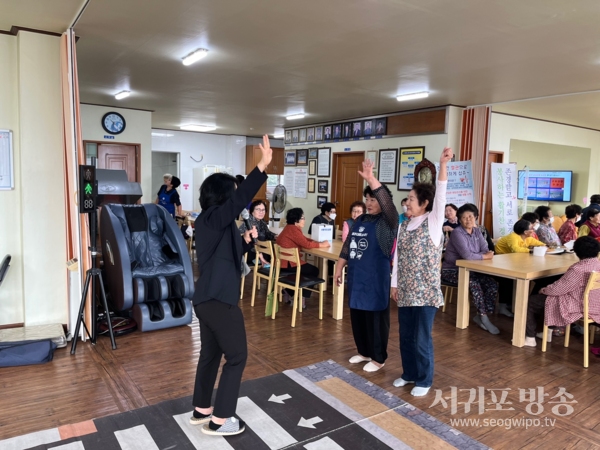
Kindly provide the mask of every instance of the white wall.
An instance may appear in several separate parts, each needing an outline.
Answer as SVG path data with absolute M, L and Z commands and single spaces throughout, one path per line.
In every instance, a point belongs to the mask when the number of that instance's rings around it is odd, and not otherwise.
M 286 149 L 299 149 L 317 147 L 331 147 L 333 153 L 343 153 L 345 148 L 350 148 L 350 151 L 363 151 L 407 147 L 425 146 L 425 157 L 433 162 L 438 162 L 444 147 L 448 145 L 448 134 L 436 134 L 432 135 L 411 136 L 352 141 L 338 142 L 317 145 L 295 145 L 286 147 Z M 286 210 L 294 207 L 298 207 L 302 208 L 307 218 L 307 222 L 305 232 L 307 232 L 313 217 L 321 213 L 317 206 L 317 195 L 325 195 L 317 192 L 307 194 L 307 199 L 291 197 L 288 191 L 288 199 Z M 399 209 L 402 198 L 407 197 L 408 191 L 398 191 L 397 185 L 388 184 L 388 187 L 393 194 L 394 202 Z M 329 201 L 336 200 L 331 198 L 332 182 L 331 177 L 327 178 L 314 177 L 318 180 L 329 179 L 329 192 L 327 195 Z M 349 211 L 340 211 L 336 214 L 344 218 L 349 217 Z M 284 226 L 285 222 L 283 219 L 281 226 Z M 333 164 L 333 155 L 330 162 Z
M 181 184 L 179 191 L 183 210 L 193 210 L 194 197 L 198 197 L 199 193 L 193 193 L 193 169 L 202 167 L 206 165 L 221 165 L 232 168 L 233 174 L 245 174 L 245 158 L 246 136 L 233 136 L 202 133 L 154 129 L 155 134 L 162 134 L 166 136 L 152 136 L 152 150 L 156 152 L 175 152 L 180 154 L 180 174 Z
M 462 121 L 462 115 L 464 108 L 452 106 L 448 107 L 447 120 L 448 144 L 453 150 L 457 156 L 460 152 L 461 127 Z
M 152 147 L 151 132 L 151 112 L 119 108 L 80 104 L 82 134 L 83 140 L 95 141 L 109 143 L 139 144 L 141 149 L 141 185 L 143 194 L 142 203 L 151 203 L 154 199 L 154 193 L 152 193 L 152 164 L 151 151 Z M 108 111 L 115 111 L 120 113 L 126 119 L 126 126 L 125 131 L 111 139 L 104 138 L 109 134 L 105 132 L 101 125 L 101 119 Z
M 63 137 L 62 139 L 62 107 L 60 65 L 60 37 L 20 31 L 17 37 L 0 35 L 0 128 L 13 130 L 15 190 L 0 192 L 0 256 L 10 252 L 13 258 L 10 271 L 0 290 L 0 324 L 24 323 L 30 325 L 68 322 L 68 303 L 66 256 Z
M 511 139 L 586 148 L 591 149 L 589 177 L 587 192 L 587 197 L 600 193 L 600 132 L 571 126 L 558 124 L 532 119 L 510 116 L 496 113 L 492 113 L 490 139 L 490 150 L 504 152 L 504 162 L 510 161 L 510 155 Z M 565 154 L 563 159 L 564 163 L 563 170 L 569 170 L 569 159 L 573 156 Z M 574 202 L 580 202 L 584 199 L 573 199 Z M 540 161 L 543 161 L 544 155 L 540 155 Z

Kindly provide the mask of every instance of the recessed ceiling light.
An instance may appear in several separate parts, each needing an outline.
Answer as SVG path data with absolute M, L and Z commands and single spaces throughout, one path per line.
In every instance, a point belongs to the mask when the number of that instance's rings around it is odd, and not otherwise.
M 155 137 L 170 137 L 174 136 L 173 134 L 165 133 L 156 132 L 152 132 L 151 135 Z
M 189 125 L 184 125 L 180 126 L 181 131 L 182 130 L 189 131 L 206 132 L 216 130 L 216 126 L 197 125 L 191 124 L 187 124 Z
M 127 97 L 130 95 L 130 91 L 127 91 L 125 90 L 120 92 L 115 95 L 115 99 L 119 100 Z
M 276 139 L 280 139 L 284 137 L 284 134 L 273 134 L 273 138 Z
M 402 95 L 397 96 L 397 101 L 404 101 L 423 98 L 427 98 L 429 96 L 429 92 L 417 92 L 419 93 L 414 93 L 410 94 Z
M 291 115 L 286 117 L 286 120 L 293 120 L 302 119 L 306 116 L 303 114 L 294 114 L 296 115 Z
M 209 50 L 203 48 L 199 48 L 186 56 L 182 59 L 182 63 L 187 66 L 192 64 L 207 56 Z

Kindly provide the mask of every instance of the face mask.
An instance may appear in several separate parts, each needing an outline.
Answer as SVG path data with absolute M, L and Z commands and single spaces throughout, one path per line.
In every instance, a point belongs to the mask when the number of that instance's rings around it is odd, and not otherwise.
M 549 222 L 551 225 L 554 221 L 554 216 L 553 216 L 549 218 Z
M 331 220 L 335 220 L 336 216 L 336 214 L 334 213 L 330 214 L 329 216 Z
M 533 230 L 536 231 L 539 227 L 540 225 L 541 224 L 537 223 L 533 225 Z
M 402 207 L 403 212 L 406 213 L 407 211 L 407 207 L 408 206 L 404 205 Z

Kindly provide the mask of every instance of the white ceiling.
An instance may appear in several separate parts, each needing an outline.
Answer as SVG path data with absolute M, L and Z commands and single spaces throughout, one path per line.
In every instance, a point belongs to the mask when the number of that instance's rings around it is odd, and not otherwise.
M 175 129 L 185 122 L 218 126 L 217 133 L 249 135 L 271 134 L 285 127 L 448 104 L 463 106 L 500 103 L 494 110 L 600 129 L 599 94 L 563 95 L 600 90 L 600 3 L 596 0 L 454 0 L 305 0 L 301 2 L 252 0 L 91 0 L 75 29 L 78 36 L 78 55 L 81 98 L 82 102 L 153 110 L 153 127 Z M 78 1 L 52 0 L 58 10 L 13 17 L 31 28 L 50 29 L 68 22 L 74 14 L 67 11 Z M 200 46 L 211 50 L 206 59 L 185 68 L 180 58 Z M 395 95 L 426 90 L 432 92 L 428 99 L 398 103 Z M 22 0 L 18 3 L 26 11 L 50 2 Z M 306 111 L 304 121 L 285 122 L 284 115 Z M 133 91 L 131 97 L 117 102 L 112 95 L 124 89 Z M 511 101 L 561 95 L 550 99 L 507 103 Z M 10 29 L 3 10 L 0 29 Z

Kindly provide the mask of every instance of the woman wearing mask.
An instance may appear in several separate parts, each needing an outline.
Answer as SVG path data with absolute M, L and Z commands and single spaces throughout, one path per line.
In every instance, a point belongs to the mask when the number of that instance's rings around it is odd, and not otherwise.
M 539 240 L 539 238 L 536 232 L 539 228 L 540 224 L 539 216 L 534 212 L 527 212 L 522 215 L 521 219 L 530 222 L 533 226 L 532 234 L 531 235 L 534 239 Z
M 578 233 L 579 237 L 586 236 L 590 236 L 599 240 L 600 236 L 600 211 L 595 209 L 588 210 L 588 218 L 580 228 Z
M 405 221 L 409 220 L 411 218 L 410 217 L 407 213 L 407 203 L 408 199 L 404 198 L 401 202 L 401 207 L 402 211 L 400 215 L 399 216 L 399 225 L 400 225 Z
M 366 210 L 366 206 L 364 202 L 360 201 L 356 201 L 351 204 L 350 213 L 351 211 L 351 218 L 346 220 L 343 224 L 342 237 L 342 241 L 345 241 L 348 234 L 355 222 L 357 218 L 364 214 Z
M 574 204 L 565 207 L 565 212 L 566 220 L 560 228 L 558 232 L 559 239 L 563 245 L 566 243 L 577 239 L 577 229 L 574 223 L 579 220 L 581 216 L 582 210 L 581 206 Z
M 322 205 L 321 210 L 321 214 L 314 217 L 309 227 L 308 232 L 309 236 L 311 233 L 313 223 L 314 224 L 322 224 L 335 226 L 336 211 L 335 206 L 332 202 L 327 202 Z
M 557 234 L 556 230 L 553 228 L 552 224 L 554 221 L 554 217 L 552 212 L 549 207 L 545 206 L 540 206 L 536 208 L 535 213 L 539 216 L 540 220 L 540 226 L 536 232 L 540 240 L 551 248 L 560 246 L 561 244 L 560 239 Z

